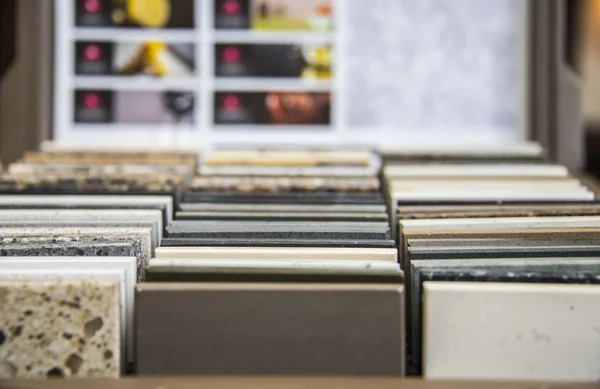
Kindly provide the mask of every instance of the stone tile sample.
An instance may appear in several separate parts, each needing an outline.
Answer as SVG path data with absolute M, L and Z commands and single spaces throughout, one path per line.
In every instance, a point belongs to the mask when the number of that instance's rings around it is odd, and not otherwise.
M 140 242 L 141 250 L 141 264 L 138 263 L 138 274 L 141 266 L 143 272 L 140 280 L 143 280 L 145 270 L 155 248 L 152 244 L 152 228 L 143 227 L 46 227 L 31 225 L 33 226 L 9 227 L 0 227 L 0 247 L 9 244 L 20 244 L 41 243 L 56 240 L 57 243 L 64 242 L 92 242 L 96 241 L 117 242 L 127 242 L 129 241 Z
M 184 202 L 194 202 L 219 203 L 223 204 L 232 203 L 267 204 L 319 204 L 346 205 L 357 204 L 374 205 L 383 204 L 383 198 L 379 193 L 375 194 L 368 194 L 352 193 L 348 194 L 336 193 L 317 193 L 309 194 L 305 193 L 297 194 L 235 194 L 216 192 L 204 192 L 198 193 L 190 192 L 184 198 Z
M 600 242 L 592 245 L 583 245 L 573 242 L 569 245 L 565 245 L 557 246 L 550 243 L 546 246 L 534 245 L 511 245 L 507 244 L 490 246 L 456 246 L 452 247 L 444 246 L 422 247 L 410 247 L 408 249 L 410 260 L 443 259 L 511 258 L 540 257 L 600 257 Z
M 300 177 L 287 176 L 277 177 L 260 177 L 242 176 L 238 177 L 228 176 L 200 176 L 194 178 L 188 190 L 195 193 L 204 192 L 245 193 L 253 194 L 258 193 L 269 193 L 273 194 L 292 193 L 317 193 L 321 192 L 328 193 L 368 193 L 379 194 L 380 184 L 378 179 L 373 177 L 349 178 Z
M 155 284 L 138 284 L 136 297 L 137 337 L 137 373 L 143 375 L 390 375 L 399 376 L 404 372 L 403 285 L 368 285 L 226 284 Z M 164 320 L 175 316 L 179 320 Z
M 353 247 L 362 248 L 395 248 L 396 244 L 394 240 L 388 239 L 384 240 L 372 239 L 279 239 L 275 238 L 271 239 L 248 239 L 240 238 L 232 239 L 224 238 L 220 239 L 204 238 L 175 238 L 165 237 L 161 242 L 161 247 L 179 247 L 183 246 L 208 247 L 288 247 L 292 248 L 297 247 L 316 247 L 349 248 Z
M 123 241 L 119 242 L 103 241 L 99 241 L 96 237 L 92 240 L 88 241 L 75 240 L 71 241 L 51 239 L 44 242 L 32 242 L 31 240 L 21 239 L 22 243 L 16 243 L 17 239 L 7 242 L 8 239 L 5 238 L 0 241 L 0 261 L 5 257 L 58 257 L 62 256 L 113 257 L 136 257 L 136 279 L 141 281 L 144 277 L 145 267 L 141 257 L 141 247 L 139 242 L 133 241 Z
M 12 281 L 0 281 L 0 299 L 3 313 L 0 317 L 0 333 L 2 341 L 0 345 L 0 379 L 16 378 L 72 377 L 117 378 L 120 373 L 120 341 L 119 290 L 118 283 L 106 281 L 34 281 L 14 280 Z
M 410 312 L 409 330 L 411 339 L 411 348 L 414 360 L 418 364 L 421 358 L 421 313 L 423 308 L 421 303 L 422 289 L 422 283 L 434 274 L 451 277 L 457 273 L 463 276 L 470 276 L 478 280 L 484 280 L 488 282 L 502 282 L 508 280 L 508 282 L 522 282 L 543 283 L 545 279 L 558 279 L 565 283 L 570 279 L 576 280 L 581 276 L 581 283 L 587 282 L 585 277 L 600 277 L 600 258 L 568 258 L 536 258 L 465 260 L 433 260 L 415 261 L 411 262 L 410 287 L 410 300 L 407 308 Z
M 598 366 L 598 351 L 600 347 L 600 312 L 597 308 L 600 303 L 600 285 L 564 285 L 554 284 L 426 282 L 424 286 L 424 353 L 423 364 L 424 378 L 446 380 L 497 380 L 563 382 L 598 381 L 600 377 Z
M 388 223 L 358 223 L 328 222 L 324 223 L 294 222 L 264 222 L 248 223 L 204 222 L 176 221 L 171 225 L 167 227 L 167 236 L 171 238 L 221 238 L 264 239 L 374 239 L 385 240 L 391 237 Z
M 87 195 L 83 196 L 79 195 L 0 195 L 0 208 L 19 209 L 32 209 L 36 208 L 47 209 L 156 209 L 160 209 L 164 215 L 164 226 L 171 222 L 174 213 L 173 198 L 169 196 L 133 195 Z
M 136 260 L 132 257 L 73 257 L 62 256 L 58 257 L 6 257 L 0 259 L 0 278 L 10 277 L 11 272 L 15 277 L 21 277 L 21 273 L 35 277 L 46 269 L 49 276 L 56 275 L 59 279 L 62 271 L 67 275 L 77 272 L 81 274 L 105 271 L 120 272 L 124 275 L 124 280 L 121 286 L 121 300 L 122 319 L 126 327 L 126 331 L 123 335 L 123 339 L 127 341 L 128 360 L 133 361 L 134 299 L 134 291 L 136 283 Z
M 133 282 L 128 282 L 135 278 L 133 270 L 133 263 L 127 264 L 122 263 L 124 258 L 118 257 L 116 262 L 105 262 L 101 267 L 95 264 L 91 265 L 78 266 L 78 267 L 70 265 L 51 263 L 42 267 L 39 265 L 32 266 L 29 262 L 29 266 L 16 264 L 8 266 L 4 269 L 0 269 L 0 280 L 15 281 L 102 281 L 118 282 L 119 290 L 119 300 L 118 307 L 120 311 L 121 343 L 121 360 L 125 360 L 126 354 L 126 344 L 124 340 L 128 338 L 128 328 L 131 328 L 131 321 L 127 322 L 128 314 L 129 302 L 133 296 L 132 287 Z M 43 257 L 40 261 L 44 261 Z
M 382 204 L 378 205 L 360 204 L 334 205 L 304 204 L 239 204 L 233 203 L 229 204 L 209 203 L 193 203 L 182 203 L 180 208 L 182 211 L 203 212 L 289 212 L 302 213 L 300 212 L 319 213 L 377 213 L 386 212 L 386 207 Z
M 156 250 L 156 259 L 201 259 L 220 260 L 224 259 L 243 260 L 280 260 L 284 259 L 303 260 L 361 260 L 380 261 L 397 264 L 397 249 L 371 249 L 353 248 L 349 249 L 339 248 L 285 248 L 253 247 L 249 248 L 219 247 L 161 247 Z
M 288 212 L 284 213 L 264 212 L 249 212 L 245 213 L 235 212 L 208 212 L 186 211 L 181 211 L 176 213 L 176 220 L 221 220 L 225 221 L 234 220 L 259 221 L 273 221 L 277 220 L 298 221 L 336 221 L 359 222 L 382 221 L 387 221 L 387 215 L 384 213 L 314 213 L 304 212 L 294 213 Z
M 7 210 L 0 210 L 0 225 L 5 226 L 35 226 L 39 225 L 52 226 L 81 226 L 116 227 L 120 226 L 135 227 L 151 227 L 153 230 L 153 243 L 154 247 L 158 246 L 163 233 L 162 218 L 162 213 L 158 210 Z

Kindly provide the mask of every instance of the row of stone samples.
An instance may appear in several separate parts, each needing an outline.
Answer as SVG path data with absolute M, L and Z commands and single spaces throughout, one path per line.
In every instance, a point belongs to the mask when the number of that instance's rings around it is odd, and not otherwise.
M 400 265 L 405 275 L 408 347 L 410 365 L 413 371 L 431 379 L 535 380 L 542 381 L 586 381 L 599 379 L 596 355 L 599 347 L 597 329 L 600 317 L 591 306 L 600 303 L 600 248 L 598 238 L 600 224 L 600 205 L 595 200 L 596 194 L 577 177 L 570 174 L 565 167 L 537 161 L 487 160 L 481 156 L 474 160 L 465 156 L 465 162 L 456 157 L 450 161 L 390 161 L 384 168 L 385 190 L 395 230 Z
M 259 151 L 228 150 L 208 155 L 199 169 L 201 174 L 192 180 L 156 254 L 150 261 L 146 283 L 137 287 L 137 373 L 147 375 L 202 374 L 225 375 L 403 375 L 405 354 L 403 276 L 397 261 L 397 250 L 392 239 L 373 154 L 365 152 L 263 150 Z
M 148 265 L 164 234 L 165 226 L 172 221 L 176 205 L 196 169 L 197 157 L 191 154 L 134 152 L 71 152 L 29 153 L 20 161 L 10 166 L 0 180 L 0 292 L 2 302 L 0 357 L 0 378 L 85 377 L 114 378 L 134 371 L 135 327 L 134 323 L 136 283 L 144 281 Z

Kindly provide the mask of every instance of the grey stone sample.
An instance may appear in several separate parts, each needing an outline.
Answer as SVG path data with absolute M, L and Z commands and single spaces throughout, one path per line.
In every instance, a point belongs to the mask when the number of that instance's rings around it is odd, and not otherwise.
M 174 217 L 178 220 L 235 220 L 258 221 L 283 220 L 292 221 L 342 221 L 357 222 L 380 221 L 387 221 L 387 215 L 384 213 L 333 213 L 285 212 L 286 213 L 278 212 L 247 212 L 243 213 L 237 212 L 210 212 L 188 211 L 178 211 Z
M 110 257 L 137 257 L 137 277 L 138 281 L 142 281 L 144 276 L 144 264 L 141 255 L 141 247 L 140 243 L 135 241 L 125 242 L 116 242 L 95 240 L 85 241 L 61 241 L 53 238 L 50 242 L 33 242 L 26 239 L 21 239 L 13 238 L 13 243 L 8 243 L 6 238 L 0 241 L 0 257 L 50 257 L 63 256 L 67 257 L 80 256 L 88 256 L 95 257 L 99 256 Z M 57 240 L 52 244 L 52 240 Z M 19 241 L 23 243 L 15 243 Z
M 347 223 L 325 222 L 319 223 L 297 222 L 258 222 L 254 223 L 224 222 L 202 222 L 176 221 L 171 225 L 167 227 L 167 237 L 172 238 L 202 238 L 233 239 L 240 238 L 251 239 L 255 238 L 262 239 L 375 239 L 386 240 L 392 238 L 388 223 Z
M 24 244 L 34 243 L 51 242 L 55 239 L 58 242 L 73 242 L 77 241 L 86 242 L 100 241 L 113 242 L 130 242 L 128 241 L 140 242 L 141 250 L 141 257 L 138 262 L 138 269 L 142 267 L 142 281 L 148 263 L 154 252 L 155 247 L 152 244 L 152 229 L 148 227 L 79 227 L 75 226 L 71 227 L 45 227 L 34 225 L 36 226 L 4 227 L 0 227 L 0 244 L 4 245 L 17 243 Z
M 517 246 L 503 245 L 499 246 L 469 247 L 409 247 L 408 249 L 410 260 L 443 259 L 465 259 L 488 258 L 506 258 L 575 257 L 600 257 L 600 244 L 590 245 L 584 245 L 573 244 L 560 246 L 551 245 L 545 246 L 534 245 L 530 246 L 524 245 Z
M 386 207 L 382 204 L 378 205 L 362 204 L 334 205 L 329 204 L 325 205 L 313 204 L 240 204 L 232 203 L 228 204 L 210 203 L 196 203 L 190 202 L 188 203 L 182 203 L 180 207 L 181 211 L 204 212 L 291 212 L 299 213 L 301 212 L 318 213 L 347 213 L 369 213 L 386 212 Z
M 390 239 L 385 240 L 373 239 L 276 239 L 247 239 L 241 238 L 231 239 L 223 238 L 219 239 L 207 238 L 176 238 L 166 237 L 161 241 L 161 246 L 166 247 L 193 246 L 201 246 L 208 247 L 213 246 L 220 247 L 224 246 L 237 247 L 350 247 L 373 248 L 396 248 L 396 242 Z

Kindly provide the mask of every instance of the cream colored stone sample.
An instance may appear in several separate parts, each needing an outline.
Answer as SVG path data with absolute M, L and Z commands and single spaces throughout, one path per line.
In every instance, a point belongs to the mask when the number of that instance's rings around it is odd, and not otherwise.
M 114 378 L 120 375 L 120 346 L 119 283 L 111 281 L 0 281 L 0 306 L 2 310 L 0 317 L 0 379 L 15 378 L 40 378 L 56 376 L 71 377 L 91 377 Z

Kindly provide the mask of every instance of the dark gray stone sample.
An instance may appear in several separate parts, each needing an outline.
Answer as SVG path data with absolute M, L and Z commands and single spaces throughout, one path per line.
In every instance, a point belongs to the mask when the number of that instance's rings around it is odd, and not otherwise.
M 247 239 L 241 238 L 237 239 L 187 238 L 176 238 L 166 237 L 161 242 L 161 246 L 165 247 L 194 246 L 198 246 L 209 247 L 213 246 L 218 247 L 228 246 L 233 247 L 338 247 L 342 248 L 347 247 L 374 248 L 396 248 L 396 244 L 394 240 L 363 239 L 359 240 L 351 239 L 341 240 L 343 239 Z

